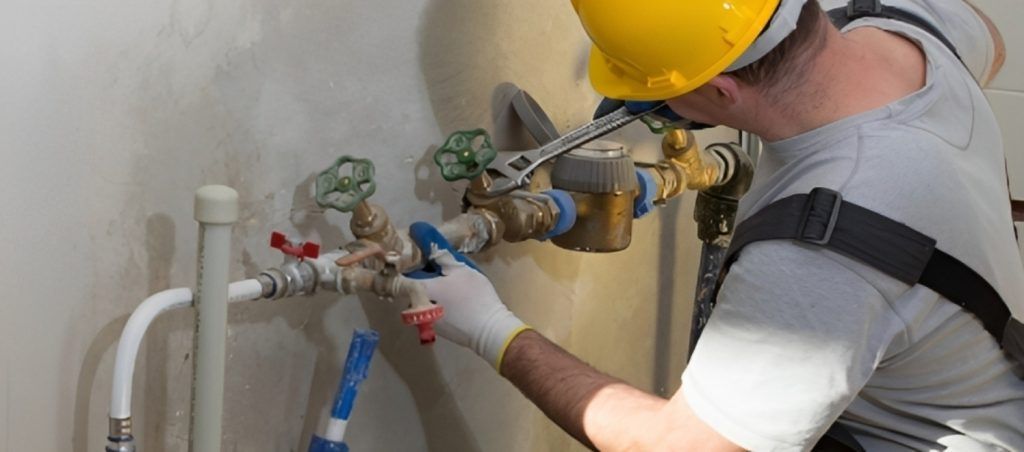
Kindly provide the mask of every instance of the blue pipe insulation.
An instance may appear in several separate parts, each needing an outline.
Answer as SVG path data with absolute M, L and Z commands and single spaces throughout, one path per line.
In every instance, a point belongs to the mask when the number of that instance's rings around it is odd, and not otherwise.
M 320 436 L 314 434 L 310 443 L 308 451 L 311 452 L 349 452 L 349 448 L 344 441 L 334 441 L 328 440 Z
M 359 385 L 367 378 L 370 362 L 379 339 L 379 334 L 373 330 L 355 330 L 350 344 L 337 394 L 332 405 L 331 416 L 326 433 L 322 436 L 314 435 L 310 443 L 309 452 L 348 452 L 349 448 L 343 439 L 346 425 L 353 408 Z
M 338 393 L 335 399 L 331 413 L 332 417 L 345 420 L 349 419 L 357 392 L 359 384 L 367 378 L 369 365 L 380 335 L 374 330 L 355 330 L 346 358 L 345 366 Z
M 654 202 L 657 194 L 657 184 L 653 176 L 648 172 L 637 168 L 636 173 L 638 181 L 638 194 L 634 201 L 634 208 L 633 215 L 635 219 L 643 217 L 652 211 L 655 206 Z
M 560 211 L 554 227 L 540 240 L 544 241 L 562 234 L 569 231 L 575 224 L 577 216 L 576 205 L 571 195 L 567 191 L 556 189 L 552 189 L 542 193 L 551 198 Z

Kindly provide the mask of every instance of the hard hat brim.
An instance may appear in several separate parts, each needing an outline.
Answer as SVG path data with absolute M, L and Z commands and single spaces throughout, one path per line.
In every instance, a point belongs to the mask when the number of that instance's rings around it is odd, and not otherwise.
M 700 74 L 685 80 L 680 77 L 679 83 L 664 83 L 659 86 L 651 86 L 615 70 L 609 64 L 613 59 L 605 55 L 596 45 L 592 45 L 588 63 L 588 73 L 592 87 L 601 95 L 618 100 L 643 101 L 654 101 L 665 100 L 680 96 L 696 89 L 722 73 L 748 49 L 768 24 L 781 1 L 777 1 L 772 7 L 766 8 L 758 14 L 753 23 L 724 56 Z

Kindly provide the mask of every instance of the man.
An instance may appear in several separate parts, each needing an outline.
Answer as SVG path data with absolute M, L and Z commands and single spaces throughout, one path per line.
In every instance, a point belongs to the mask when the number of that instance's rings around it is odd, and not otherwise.
M 448 315 L 438 327 L 440 334 L 479 353 L 562 428 L 585 444 L 604 450 L 809 450 L 837 420 L 867 450 L 1024 450 L 1024 382 L 1013 374 L 1013 366 L 976 317 L 921 285 L 909 286 L 865 264 L 821 248 L 787 240 L 759 242 L 746 247 L 724 281 L 716 309 L 684 373 L 682 387 L 669 401 L 649 394 L 595 370 L 530 329 L 504 307 L 488 280 L 466 258 L 453 252 L 430 225 L 415 224 L 410 234 L 430 255 L 443 276 L 424 281 L 431 298 L 445 306 Z M 778 199 L 822 186 L 841 192 L 844 198 L 908 225 L 938 240 L 938 245 L 984 276 L 1010 304 L 1024 301 L 1024 271 L 1013 236 L 999 130 L 976 81 L 992 77 L 1000 59 L 985 21 L 961 0 L 909 0 L 893 4 L 918 15 L 939 29 L 960 53 L 964 63 L 935 36 L 920 27 L 896 20 L 870 17 L 855 20 L 840 31 L 832 25 L 816 0 L 636 0 L 574 0 L 573 4 L 595 46 L 591 58 L 590 79 L 600 93 L 619 100 L 664 100 L 677 114 L 696 121 L 750 131 L 768 142 L 750 191 L 741 202 L 738 222 Z

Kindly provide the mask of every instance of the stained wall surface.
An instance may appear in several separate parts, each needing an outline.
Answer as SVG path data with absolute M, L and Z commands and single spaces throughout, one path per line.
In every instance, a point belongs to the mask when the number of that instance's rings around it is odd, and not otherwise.
M 585 78 L 586 40 L 568 3 L 533 0 L 322 1 L 206 0 L 101 1 L 7 0 L 0 7 L 0 112 L 1 248 L 0 364 L 0 450 L 98 450 L 104 445 L 113 353 L 122 327 L 135 305 L 151 292 L 195 284 L 196 227 L 191 213 L 193 189 L 216 182 L 237 188 L 241 196 L 241 220 L 235 228 L 232 276 L 240 280 L 282 260 L 265 242 L 274 229 L 336 246 L 349 239 L 346 216 L 317 208 L 311 198 L 313 175 L 343 152 L 374 159 L 380 188 L 372 200 L 386 207 L 399 226 L 418 220 L 437 222 L 458 213 L 459 189 L 441 181 L 429 155 L 446 134 L 462 128 L 492 127 L 502 108 L 503 83 L 515 82 L 534 94 L 562 130 L 585 121 L 598 100 Z M 382 333 L 381 347 L 359 399 L 348 437 L 354 450 L 517 451 L 567 450 L 571 442 L 474 354 L 443 341 L 428 349 L 417 345 L 413 331 L 399 324 L 396 308 L 374 299 L 321 295 L 313 298 L 235 305 L 230 308 L 224 450 L 271 451 L 304 450 L 311 433 L 320 429 L 353 328 L 372 326 Z M 668 395 L 676 388 L 684 359 L 698 245 L 690 215 L 690 196 L 636 224 L 632 248 L 612 255 L 581 255 L 538 243 L 506 245 L 479 258 L 512 309 L 548 336 L 597 365 L 645 389 Z M 146 337 L 136 371 L 134 411 L 142 451 L 186 450 L 191 372 L 192 313 L 183 310 L 160 317 Z M 654 159 L 657 140 L 638 125 L 624 138 L 642 159 Z M 703 132 L 703 141 L 734 139 L 734 131 Z M 500 143 L 515 145 L 512 133 Z

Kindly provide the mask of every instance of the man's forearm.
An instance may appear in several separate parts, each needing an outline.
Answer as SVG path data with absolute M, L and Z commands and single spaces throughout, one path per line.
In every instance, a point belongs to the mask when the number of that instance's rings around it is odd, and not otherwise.
M 592 448 L 609 446 L 611 437 L 625 439 L 617 427 L 627 427 L 609 421 L 614 417 L 624 416 L 629 421 L 638 421 L 637 410 L 651 412 L 660 408 L 666 401 L 630 387 L 621 381 L 596 370 L 534 331 L 527 331 L 518 335 L 508 347 L 500 370 L 502 375 L 511 382 L 552 420 L 564 430 L 582 443 Z

